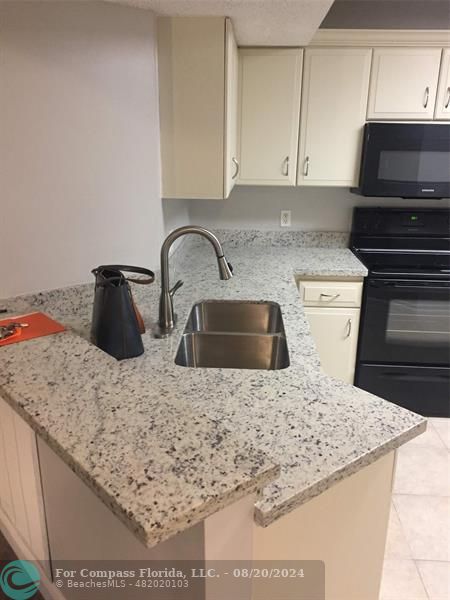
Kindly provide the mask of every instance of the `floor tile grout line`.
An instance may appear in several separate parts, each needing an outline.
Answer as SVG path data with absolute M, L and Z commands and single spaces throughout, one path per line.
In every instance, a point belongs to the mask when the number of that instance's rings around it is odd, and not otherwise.
M 430 600 L 430 595 L 429 595 L 427 587 L 423 578 L 420 570 L 417 563 L 418 561 L 415 559 L 413 559 L 414 564 L 420 580 L 422 583 L 423 588 L 428 599 Z
M 408 548 L 410 557 L 408 558 L 412 559 L 412 550 L 405 533 L 403 524 L 400 518 L 399 512 L 398 512 L 397 508 L 394 503 L 394 493 L 392 496 L 392 505 L 395 511 L 395 512 L 398 522 L 400 525 L 401 532 L 404 540 Z
M 448 451 L 450 454 L 450 448 L 444 439 L 441 435 L 439 430 L 435 427 L 433 422 L 431 419 L 427 419 L 429 424 L 433 429 L 442 443 L 444 444 L 444 446 Z M 450 423 L 450 418 L 449 421 Z
M 450 566 L 450 560 L 446 561 L 448 560 L 431 559 L 427 558 L 428 559 L 411 559 L 418 563 L 422 563 L 420 562 L 427 563 L 433 562 L 447 564 Z
M 428 419 L 427 424 L 427 429 L 424 433 L 430 429 L 437 437 L 437 438 L 444 449 L 450 450 L 450 449 L 446 444 L 439 432 L 430 419 Z M 430 443 L 417 442 L 419 438 L 413 438 L 407 445 L 411 445 L 425 447 L 437 447 Z M 401 448 L 398 449 L 401 450 Z

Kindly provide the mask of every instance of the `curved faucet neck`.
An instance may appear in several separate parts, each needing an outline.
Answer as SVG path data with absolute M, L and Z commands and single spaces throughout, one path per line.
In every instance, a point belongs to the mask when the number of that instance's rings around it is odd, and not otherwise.
M 218 263 L 220 279 L 230 279 L 232 276 L 232 267 L 225 259 L 220 241 L 212 232 L 201 226 L 190 225 L 177 228 L 169 234 L 163 243 L 161 249 L 161 291 L 159 313 L 159 334 L 163 336 L 168 335 L 174 327 L 175 323 L 175 318 L 172 299 L 173 294 L 179 285 L 170 292 L 169 261 L 169 252 L 171 247 L 175 240 L 184 235 L 189 234 L 197 234 L 207 239 L 213 245 Z
M 187 234 L 197 234 L 209 240 L 214 247 L 217 258 L 223 257 L 223 252 L 221 244 L 217 237 L 210 231 L 204 227 L 193 225 L 189 225 L 178 228 L 171 232 L 166 238 L 162 245 L 160 258 L 161 266 L 161 281 L 163 290 L 168 291 L 170 286 L 169 269 L 169 252 L 172 245 L 177 239 Z

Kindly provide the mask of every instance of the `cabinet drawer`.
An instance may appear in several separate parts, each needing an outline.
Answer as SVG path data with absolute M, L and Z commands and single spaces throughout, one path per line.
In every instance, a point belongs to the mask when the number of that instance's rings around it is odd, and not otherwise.
M 361 307 L 362 283 L 358 282 L 344 282 L 338 281 L 334 282 L 318 281 L 299 281 L 299 287 L 301 298 L 305 306 L 332 307 Z

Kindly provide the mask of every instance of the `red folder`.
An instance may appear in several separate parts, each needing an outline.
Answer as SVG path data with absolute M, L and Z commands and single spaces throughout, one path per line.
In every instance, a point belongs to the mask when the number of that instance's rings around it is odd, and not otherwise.
M 22 315 L 0 320 L 0 326 L 6 326 L 12 323 L 18 323 L 27 324 L 27 327 L 19 328 L 10 336 L 0 341 L 0 346 L 7 345 L 57 333 L 63 332 L 66 328 L 62 325 L 41 312 L 36 312 L 28 314 Z

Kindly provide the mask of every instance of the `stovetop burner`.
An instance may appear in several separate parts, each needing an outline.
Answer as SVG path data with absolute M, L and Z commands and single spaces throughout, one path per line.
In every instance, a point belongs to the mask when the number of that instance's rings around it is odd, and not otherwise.
M 450 209 L 420 209 L 413 212 L 405 209 L 391 208 L 387 209 L 377 208 L 355 208 L 351 239 L 351 249 L 368 269 L 370 276 L 417 277 L 445 279 L 450 278 Z M 404 226 L 413 215 L 417 225 L 413 228 Z

